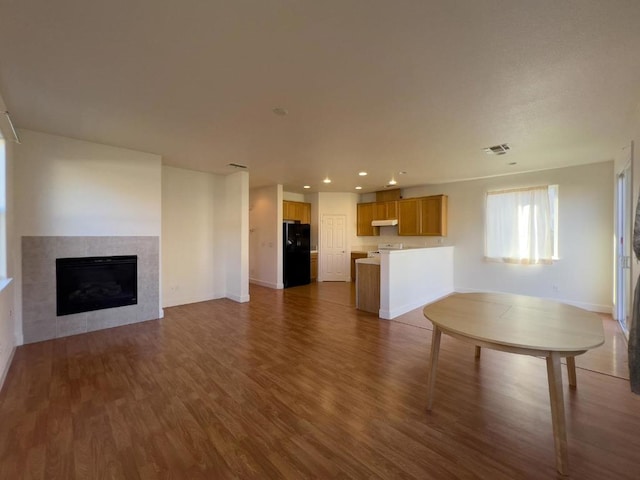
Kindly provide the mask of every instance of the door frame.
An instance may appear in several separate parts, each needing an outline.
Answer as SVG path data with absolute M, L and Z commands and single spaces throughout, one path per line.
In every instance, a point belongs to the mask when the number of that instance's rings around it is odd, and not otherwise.
M 632 281 L 631 270 L 633 223 L 632 184 L 632 170 L 631 161 L 628 161 L 622 169 L 616 174 L 615 195 L 615 218 L 616 222 L 615 231 L 616 244 L 615 251 L 615 306 L 614 317 L 619 323 L 625 335 L 628 336 L 633 297 L 631 289 Z

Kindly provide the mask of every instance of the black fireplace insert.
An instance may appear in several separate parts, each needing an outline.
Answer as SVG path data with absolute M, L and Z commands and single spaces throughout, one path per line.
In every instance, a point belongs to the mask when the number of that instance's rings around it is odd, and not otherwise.
M 80 258 L 62 258 L 56 259 L 56 279 L 57 315 L 61 316 L 76 313 L 137 304 L 137 256 L 86 257 Z

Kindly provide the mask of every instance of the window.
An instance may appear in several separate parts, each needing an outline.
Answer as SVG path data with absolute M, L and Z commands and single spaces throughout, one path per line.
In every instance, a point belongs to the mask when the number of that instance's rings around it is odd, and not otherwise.
M 518 189 L 488 192 L 486 200 L 485 257 L 489 260 L 509 263 L 530 264 L 549 264 L 557 258 L 558 246 L 557 224 L 558 214 L 558 185 L 551 185 Z

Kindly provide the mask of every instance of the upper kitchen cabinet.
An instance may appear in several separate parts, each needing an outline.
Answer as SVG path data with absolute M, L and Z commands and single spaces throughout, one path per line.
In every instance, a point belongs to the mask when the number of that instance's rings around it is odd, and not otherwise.
M 420 235 L 431 236 L 447 236 L 448 197 L 445 195 L 428 196 L 420 198 L 420 217 L 421 231 Z
M 447 236 L 447 223 L 448 197 L 445 195 L 437 195 L 435 196 L 423 197 L 404 199 L 398 201 L 398 234 L 408 236 Z
M 379 235 L 379 231 L 378 227 L 372 227 L 371 222 L 375 219 L 374 217 L 376 213 L 376 203 L 361 203 L 357 205 L 357 236 L 375 236 Z
M 374 216 L 373 220 L 389 220 L 398 218 L 397 207 L 398 209 L 398 201 L 389 201 L 379 202 L 379 201 L 374 203 Z
M 283 203 L 283 220 L 287 220 L 298 221 L 304 224 L 311 224 L 311 204 L 302 202 L 288 201 L 284 200 Z
M 396 201 L 401 199 L 401 189 L 391 189 L 393 190 L 376 191 L 376 202 L 380 203 L 392 201 Z
M 408 199 L 403 199 L 398 201 L 398 235 L 419 235 L 420 227 L 419 203 L 418 198 L 410 198 Z

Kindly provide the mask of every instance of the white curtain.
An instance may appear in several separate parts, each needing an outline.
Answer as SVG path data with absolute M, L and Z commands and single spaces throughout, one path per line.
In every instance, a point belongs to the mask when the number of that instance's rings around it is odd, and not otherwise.
M 487 193 L 485 252 L 486 258 L 495 261 L 525 264 L 552 263 L 553 255 L 552 216 L 550 199 L 547 186 L 536 187 Z

